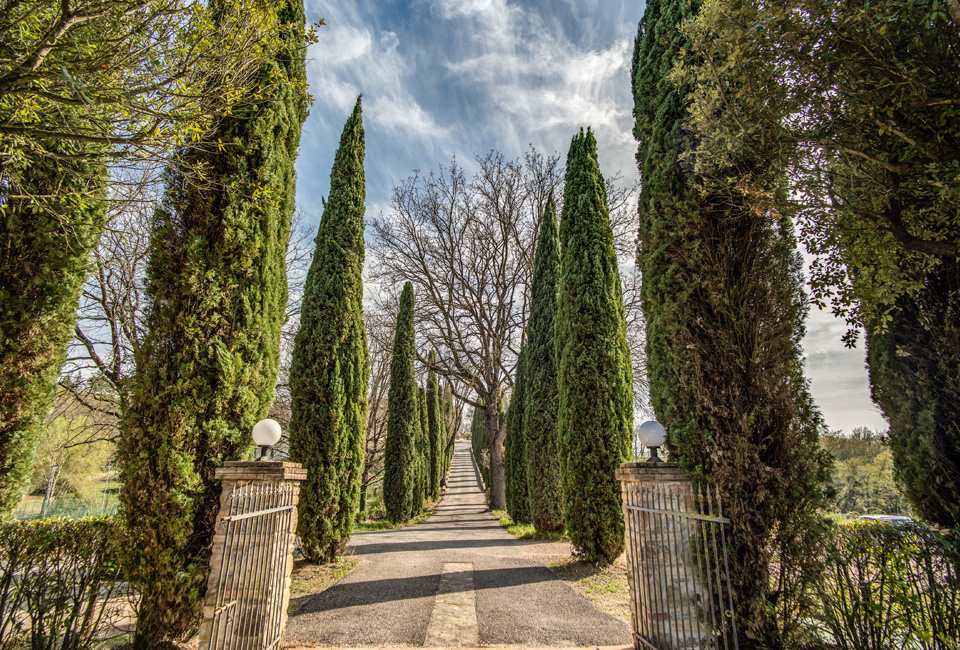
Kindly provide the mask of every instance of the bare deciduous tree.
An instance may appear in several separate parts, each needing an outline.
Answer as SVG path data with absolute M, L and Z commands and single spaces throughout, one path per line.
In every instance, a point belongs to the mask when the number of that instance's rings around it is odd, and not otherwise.
M 427 176 L 417 172 L 394 189 L 391 212 L 373 220 L 373 277 L 380 285 L 384 303 L 395 302 L 393 294 L 404 282 L 411 281 L 415 290 L 415 317 L 420 362 L 425 364 L 429 349 L 436 349 L 439 356 L 435 370 L 453 383 L 456 398 L 484 411 L 492 456 L 491 507 L 505 507 L 503 444 L 505 429 L 497 407 L 514 380 L 516 358 L 526 325 L 536 239 L 549 193 L 563 201 L 563 169 L 557 156 L 545 156 L 532 149 L 522 160 L 507 161 L 498 151 L 477 159 L 478 170 L 470 181 L 456 161 Z M 635 251 L 635 186 L 624 187 L 618 173 L 607 180 L 607 192 L 617 252 L 624 264 L 622 277 L 630 343 L 636 372 L 636 407 L 645 408 L 643 320 L 640 309 L 639 280 L 631 262 Z
M 503 449 L 504 427 L 497 407 L 512 379 L 525 321 L 536 236 L 548 195 L 562 181 L 558 157 L 545 157 L 533 150 L 521 161 L 508 161 L 497 151 L 478 159 L 479 170 L 470 182 L 456 161 L 427 176 L 416 173 L 394 189 L 392 212 L 373 221 L 374 277 L 385 286 L 396 287 L 411 281 L 415 290 L 415 317 L 422 364 L 429 349 L 437 350 L 437 373 L 458 380 L 457 398 L 484 410 L 492 453 L 491 506 L 505 508 L 505 482 Z

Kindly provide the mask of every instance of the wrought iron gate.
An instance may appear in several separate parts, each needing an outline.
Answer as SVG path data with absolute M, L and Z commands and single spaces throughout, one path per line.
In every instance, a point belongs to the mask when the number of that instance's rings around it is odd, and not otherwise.
M 724 517 L 719 497 L 711 486 L 696 489 L 671 462 L 649 469 L 650 476 L 643 477 L 646 463 L 629 463 L 621 469 L 619 476 L 622 480 L 635 640 L 636 647 L 658 650 L 703 649 L 738 650 L 737 632 L 726 547 L 726 527 L 731 521 Z
M 259 467 L 225 469 L 265 470 L 247 481 L 239 475 L 225 477 L 211 560 L 211 571 L 204 611 L 204 625 L 201 631 L 201 650 L 268 650 L 279 647 L 282 640 L 289 597 L 289 578 L 292 567 L 291 553 L 299 492 L 299 476 L 293 480 L 269 480 L 268 470 L 290 468 L 271 468 L 266 465 L 294 465 L 290 463 L 243 463 Z

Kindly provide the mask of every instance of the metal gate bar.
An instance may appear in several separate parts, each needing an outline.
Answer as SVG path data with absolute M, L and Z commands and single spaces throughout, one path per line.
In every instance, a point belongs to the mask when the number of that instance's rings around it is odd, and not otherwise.
M 621 481 L 626 530 L 632 613 L 636 649 L 656 650 L 707 649 L 739 650 L 726 544 L 726 528 L 731 521 L 723 515 L 721 502 L 714 488 L 708 485 L 695 487 L 674 463 L 629 463 L 623 465 L 617 475 Z

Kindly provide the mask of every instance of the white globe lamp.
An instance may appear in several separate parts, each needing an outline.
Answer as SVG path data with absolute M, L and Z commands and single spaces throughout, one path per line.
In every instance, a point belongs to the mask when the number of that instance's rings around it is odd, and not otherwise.
M 252 431 L 252 436 L 253 440 L 261 449 L 261 460 L 266 459 L 268 450 L 272 453 L 271 448 L 280 440 L 282 432 L 280 424 L 272 419 L 263 419 L 255 424 Z
M 639 428 L 638 433 L 639 442 L 651 450 L 651 456 L 647 462 L 662 462 L 658 455 L 657 450 L 665 443 L 666 437 L 666 430 L 660 423 L 654 420 L 645 421 Z

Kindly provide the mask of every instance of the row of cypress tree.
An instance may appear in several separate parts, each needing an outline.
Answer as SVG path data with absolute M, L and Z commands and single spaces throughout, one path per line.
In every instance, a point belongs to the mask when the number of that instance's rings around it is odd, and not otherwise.
M 407 281 L 401 293 L 391 362 L 390 383 L 388 395 L 388 416 L 384 460 L 383 496 L 387 518 L 394 523 L 405 522 L 422 512 L 426 502 L 439 499 L 441 482 L 449 465 L 449 459 L 445 456 L 446 438 L 443 397 L 433 366 L 437 357 L 432 350 L 429 357 L 429 369 L 426 389 L 417 385 L 415 361 L 414 295 L 412 284 Z
M 540 232 L 535 261 L 528 338 L 521 349 L 513 395 L 508 412 L 506 449 L 508 510 L 516 522 L 532 522 L 540 532 L 556 532 L 566 527 L 578 555 L 590 562 L 607 563 L 616 559 L 624 549 L 624 526 L 616 470 L 629 456 L 633 413 L 632 376 L 620 279 L 603 178 L 599 168 L 595 138 L 589 129 L 573 138 L 567 158 L 563 212 L 558 235 L 554 200 L 550 197 Z

